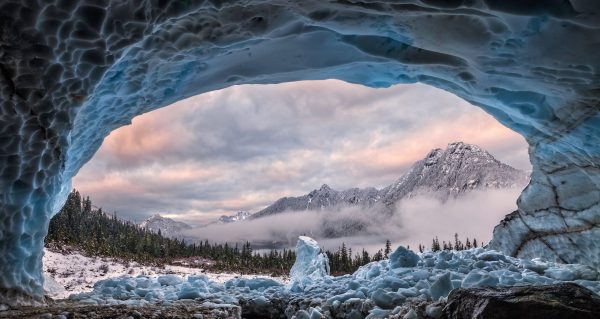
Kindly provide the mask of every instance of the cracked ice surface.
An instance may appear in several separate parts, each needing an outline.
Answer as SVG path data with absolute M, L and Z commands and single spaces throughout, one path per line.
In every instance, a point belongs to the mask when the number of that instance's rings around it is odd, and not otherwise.
M 73 176 L 93 155 L 109 132 L 130 122 L 133 117 L 187 97 L 234 85 L 250 83 L 272 83 L 333 78 L 373 87 L 384 87 L 399 83 L 425 83 L 451 92 L 481 108 L 528 140 L 533 168 L 532 181 L 519 199 L 519 210 L 507 217 L 495 230 L 491 247 L 514 257 L 538 257 L 561 262 L 579 262 L 600 268 L 600 167 L 599 60 L 596 53 L 600 42 L 600 2 L 593 0 L 551 1 L 538 2 L 511 0 L 433 1 L 429 0 L 371 1 L 338 1 L 308 0 L 299 2 L 274 0 L 224 1 L 165 1 L 143 0 L 121 1 L 34 1 L 0 0 L 0 299 L 10 303 L 43 300 L 41 259 L 48 220 L 63 203 Z
M 458 252 L 454 251 L 430 252 L 418 255 L 400 246 L 386 261 L 373 262 L 358 269 L 354 274 L 337 277 L 328 276 L 321 270 L 301 287 L 297 285 L 287 286 L 269 278 L 233 279 L 222 284 L 210 281 L 208 277 L 192 275 L 182 277 L 171 275 L 152 278 L 146 276 L 113 278 L 96 282 L 93 292 L 71 295 L 72 299 L 91 304 L 119 304 L 140 305 L 157 302 L 169 303 L 181 299 L 196 299 L 202 302 L 241 305 L 244 313 L 253 312 L 267 318 L 270 311 L 289 317 L 295 316 L 299 318 L 321 314 L 328 318 L 382 318 L 398 312 L 402 305 L 412 300 L 433 301 L 445 298 L 452 289 L 462 287 L 530 285 L 539 285 L 563 282 L 574 282 L 595 292 L 600 293 L 599 273 L 591 267 L 577 264 L 558 264 L 537 259 L 527 260 L 510 257 L 496 251 L 479 248 Z M 312 239 L 305 237 L 300 239 L 297 248 L 298 255 L 296 265 L 305 265 L 302 270 L 314 269 L 311 265 L 322 265 L 318 247 Z M 302 249 L 314 250 L 309 254 L 303 254 Z M 293 273 L 300 270 L 297 266 Z

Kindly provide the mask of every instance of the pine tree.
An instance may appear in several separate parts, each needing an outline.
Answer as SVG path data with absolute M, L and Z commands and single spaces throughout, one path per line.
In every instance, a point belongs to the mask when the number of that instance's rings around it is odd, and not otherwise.
M 457 233 L 456 232 L 454 236 L 455 240 L 454 249 L 457 250 L 464 250 L 464 248 L 463 244 L 459 239 L 459 237 Z
M 392 250 L 391 249 L 391 242 L 388 238 L 385 243 L 384 258 L 387 259 L 389 258 L 389 254 L 390 254 Z
M 431 247 L 432 252 L 436 252 L 441 250 L 442 246 L 441 248 L 438 237 L 436 236 L 434 240 L 433 238 L 432 249 Z

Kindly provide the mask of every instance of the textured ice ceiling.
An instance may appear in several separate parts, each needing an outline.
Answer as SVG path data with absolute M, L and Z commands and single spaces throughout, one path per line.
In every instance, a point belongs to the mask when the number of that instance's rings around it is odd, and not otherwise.
M 241 83 L 277 83 L 289 81 L 333 78 L 374 87 L 383 87 L 399 83 L 422 82 L 451 92 L 480 107 L 528 140 L 534 169 L 532 182 L 519 199 L 519 208 L 496 228 L 491 247 L 521 257 L 542 257 L 565 262 L 579 262 L 600 267 L 600 167 L 600 89 L 600 16 L 600 2 L 593 0 L 533 0 L 309 1 L 218 1 L 112 1 L 92 0 L 20 1 L 0 0 L 0 299 L 15 303 L 42 299 L 41 255 L 49 217 L 61 206 L 72 176 L 96 152 L 104 137 L 136 116 L 187 97 Z

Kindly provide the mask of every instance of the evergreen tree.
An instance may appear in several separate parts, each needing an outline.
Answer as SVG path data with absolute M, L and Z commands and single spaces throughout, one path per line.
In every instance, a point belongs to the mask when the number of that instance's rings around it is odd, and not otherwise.
M 389 258 L 389 254 L 390 254 L 392 250 L 391 249 L 391 242 L 388 238 L 388 240 L 386 240 L 385 245 L 384 254 L 384 258 L 387 259 Z

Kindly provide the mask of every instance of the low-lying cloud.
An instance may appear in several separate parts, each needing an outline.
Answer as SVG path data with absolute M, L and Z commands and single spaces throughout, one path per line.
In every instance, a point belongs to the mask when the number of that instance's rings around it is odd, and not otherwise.
M 262 218 L 227 224 L 213 224 L 188 231 L 186 235 L 199 239 L 208 239 L 214 242 L 240 242 L 251 241 L 257 248 L 276 247 L 294 247 L 298 235 L 307 235 L 317 239 L 321 245 L 327 249 L 337 249 L 343 242 L 356 250 L 364 248 L 373 253 L 382 247 L 387 238 L 395 245 L 408 245 L 415 250 L 420 243 L 430 248 L 432 239 L 437 236 L 440 241 L 453 241 L 455 232 L 464 240 L 466 237 L 487 243 L 491 237 L 493 229 L 505 215 L 516 209 L 516 201 L 521 189 L 493 189 L 482 191 L 474 191 L 457 198 L 450 199 L 444 202 L 433 196 L 421 195 L 401 200 L 393 213 L 387 214 L 357 207 L 348 207 L 317 211 L 288 212 Z

